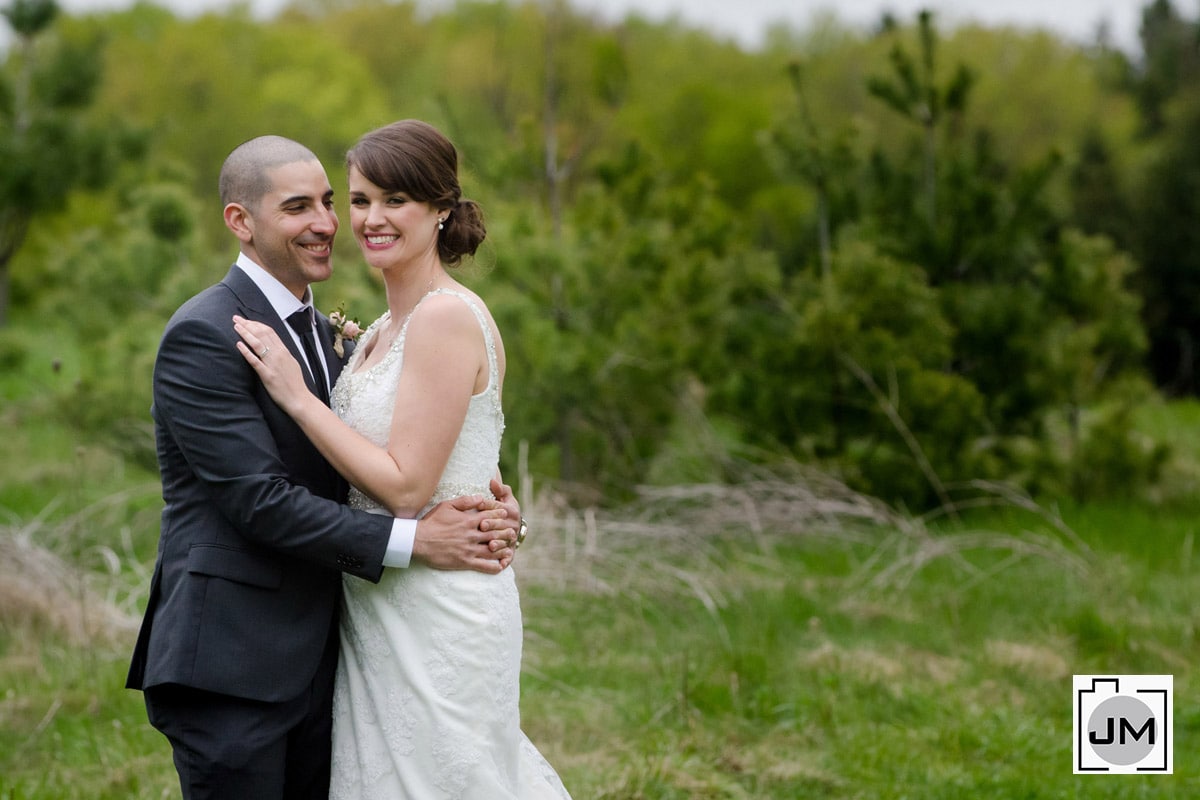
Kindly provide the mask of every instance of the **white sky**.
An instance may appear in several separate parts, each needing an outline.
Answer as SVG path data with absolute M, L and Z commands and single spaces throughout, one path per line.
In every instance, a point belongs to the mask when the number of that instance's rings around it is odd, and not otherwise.
M 770 22 L 782 20 L 802 30 L 817 10 L 834 9 L 838 17 L 851 24 L 874 25 L 886 8 L 903 21 L 911 21 L 922 7 L 932 9 L 943 26 L 950 27 L 969 20 L 989 24 L 1047 28 L 1076 41 L 1091 42 L 1101 21 L 1108 23 L 1112 43 L 1129 50 L 1136 48 L 1142 9 L 1150 0 L 571 0 L 577 8 L 598 12 L 604 18 L 617 20 L 634 11 L 653 20 L 674 16 L 687 23 L 725 33 L 750 46 L 760 41 L 764 27 Z M 182 13 L 229 6 L 229 0 L 156 0 L 161 4 Z M 133 0 L 58 0 L 68 12 L 130 6 Z M 287 0 L 251 0 L 252 7 L 269 14 L 283 6 Z M 1195 17 L 1200 0 L 1174 0 L 1175 6 L 1186 16 Z M 450 0 L 423 0 L 431 5 Z
M 765 25 L 780 19 L 802 30 L 817 11 L 833 10 L 839 18 L 851 24 L 875 25 L 884 11 L 891 11 L 902 22 L 912 22 L 920 9 L 932 9 L 941 25 L 949 26 L 968 21 L 977 21 L 989 25 L 1006 25 L 1047 28 L 1074 40 L 1091 43 L 1102 19 L 1107 23 L 1113 43 L 1123 48 L 1136 48 L 1142 8 L 1151 0 L 637 0 L 571 0 L 578 7 L 598 10 L 607 17 L 619 18 L 633 9 L 650 18 L 663 18 L 675 13 L 683 20 L 730 34 L 744 43 L 753 44 L 759 41 Z M 1186 16 L 1194 15 L 1200 0 L 1174 0 L 1175 7 Z

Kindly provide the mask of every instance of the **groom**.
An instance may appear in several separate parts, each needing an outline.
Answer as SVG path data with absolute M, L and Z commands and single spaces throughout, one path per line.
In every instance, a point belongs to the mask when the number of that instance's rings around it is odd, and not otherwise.
M 235 347 L 234 314 L 269 323 L 301 363 L 309 363 L 313 391 L 328 390 L 344 365 L 333 349 L 329 325 L 323 316 L 296 331 L 283 320 L 311 303 L 309 284 L 330 277 L 332 245 L 338 225 L 328 178 L 316 155 L 295 141 L 269 135 L 245 142 L 229 155 L 219 176 L 225 223 L 240 242 L 240 255 L 223 281 L 186 302 L 169 321 L 161 341 L 153 377 L 153 409 L 164 502 L 160 540 L 147 608 L 126 685 L 143 691 L 150 722 L 170 740 L 185 800 L 207 798 L 268 800 L 325 799 L 328 793 L 332 691 L 337 655 L 342 573 L 377 582 L 385 567 L 407 567 L 411 558 L 438 568 L 500 572 L 512 559 L 519 509 L 508 488 L 495 482 L 492 489 L 503 502 L 475 498 L 438 506 L 418 523 L 354 510 L 342 504 L 348 488 L 287 415 L 275 405 Z M 301 336 L 316 333 L 315 364 L 305 359 Z

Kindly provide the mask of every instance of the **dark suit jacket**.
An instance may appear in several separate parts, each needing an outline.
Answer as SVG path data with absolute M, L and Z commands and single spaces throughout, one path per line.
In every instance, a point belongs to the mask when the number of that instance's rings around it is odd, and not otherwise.
M 283 322 L 247 275 L 235 266 L 223 281 L 186 302 L 168 322 L 158 353 L 153 377 L 153 408 L 164 501 L 159 547 L 147 608 L 126 685 L 139 690 L 168 682 L 249 699 L 277 702 L 294 698 L 309 685 L 338 618 L 342 571 L 377 582 L 393 520 L 344 507 L 346 486 L 290 418 L 275 405 L 237 349 L 232 320 L 234 313 L 271 325 L 297 358 L 303 360 Z M 344 363 L 334 355 L 328 322 L 323 320 L 321 337 L 333 381 Z

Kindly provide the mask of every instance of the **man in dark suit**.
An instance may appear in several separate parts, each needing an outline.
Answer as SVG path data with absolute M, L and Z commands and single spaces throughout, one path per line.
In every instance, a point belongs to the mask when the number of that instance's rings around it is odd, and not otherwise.
M 315 154 L 292 140 L 271 136 L 254 139 L 233 150 L 222 169 L 220 187 L 225 223 L 240 242 L 240 255 L 224 280 L 183 304 L 166 326 L 153 373 L 153 407 L 164 502 L 160 543 L 146 612 L 126 686 L 143 690 L 150 722 L 170 740 L 185 799 L 238 800 L 326 799 L 328 789 L 332 690 L 336 662 L 342 573 L 377 582 L 385 567 L 404 567 L 414 558 L 439 568 L 499 572 L 512 560 L 519 510 L 508 488 L 497 482 L 491 487 L 500 500 L 469 498 L 440 505 L 418 523 L 354 510 L 343 504 L 348 488 L 287 415 L 276 406 L 235 347 L 234 314 L 270 324 L 308 371 L 312 390 L 328 392 L 344 364 L 334 351 L 329 323 L 321 314 L 294 328 L 284 321 L 312 303 L 310 284 L 330 277 L 333 239 L 338 226 L 328 177 Z M 312 362 L 304 356 L 303 337 L 314 333 L 318 341 Z

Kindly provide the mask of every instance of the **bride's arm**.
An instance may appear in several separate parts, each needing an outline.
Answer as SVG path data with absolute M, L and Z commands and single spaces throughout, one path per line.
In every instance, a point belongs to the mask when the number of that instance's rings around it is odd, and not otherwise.
M 301 368 L 269 326 L 238 319 L 234 326 L 243 339 L 238 348 L 260 377 L 274 400 L 294 419 L 321 453 L 347 480 L 400 517 L 413 517 L 430 500 L 461 429 L 481 366 L 487 372 L 482 334 L 470 310 L 461 303 L 439 302 L 437 297 L 425 301 L 410 322 L 404 347 L 404 362 L 397 390 L 388 447 L 378 447 L 348 426 L 307 389 Z M 256 357 L 266 346 L 271 350 L 266 359 Z

